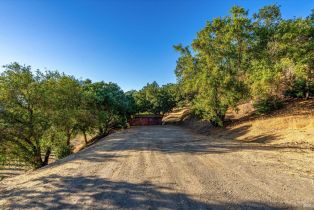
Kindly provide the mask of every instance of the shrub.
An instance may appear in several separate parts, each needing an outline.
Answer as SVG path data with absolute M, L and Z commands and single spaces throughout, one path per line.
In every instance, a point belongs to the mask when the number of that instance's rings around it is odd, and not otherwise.
M 257 114 L 266 114 L 279 109 L 283 107 L 283 103 L 277 98 L 273 96 L 262 99 L 261 99 L 255 102 L 253 105 L 255 109 Z
M 61 159 L 71 154 L 72 153 L 72 149 L 71 146 L 70 146 L 65 143 L 60 143 L 60 144 L 56 146 L 55 150 L 56 156 L 59 159 Z
M 285 96 L 296 98 L 302 98 L 306 97 L 306 93 L 309 92 L 309 95 L 312 96 L 314 95 L 314 84 L 313 82 L 311 83 L 307 86 L 305 80 L 296 80 L 290 89 L 289 89 L 285 92 Z

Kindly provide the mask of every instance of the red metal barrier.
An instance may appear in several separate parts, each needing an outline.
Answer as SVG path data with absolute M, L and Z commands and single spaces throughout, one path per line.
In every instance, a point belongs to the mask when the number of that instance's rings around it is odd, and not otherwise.
M 157 115 L 144 116 L 138 115 L 140 116 L 136 116 L 128 122 L 132 126 L 139 126 L 156 125 L 161 125 L 162 123 L 162 117 Z

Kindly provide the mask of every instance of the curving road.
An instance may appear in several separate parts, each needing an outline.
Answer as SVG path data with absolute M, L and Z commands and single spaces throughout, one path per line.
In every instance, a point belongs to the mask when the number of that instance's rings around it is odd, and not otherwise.
M 277 148 L 261 144 L 249 143 L 241 144 L 231 140 L 221 139 L 215 139 L 209 136 L 202 136 L 176 126 L 151 126 L 147 127 L 136 127 L 112 134 L 86 149 L 39 170 L 5 180 L 0 183 L 0 209 L 120 209 L 245 209 L 300 208 L 314 208 L 314 152 L 310 150 L 304 150 L 281 147 Z

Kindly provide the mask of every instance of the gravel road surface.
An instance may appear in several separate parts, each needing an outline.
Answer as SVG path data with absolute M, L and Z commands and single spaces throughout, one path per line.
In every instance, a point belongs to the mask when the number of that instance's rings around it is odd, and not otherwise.
M 277 148 L 267 144 L 249 143 L 241 143 L 228 139 L 215 139 L 210 136 L 202 136 L 180 127 L 170 126 L 161 126 L 134 127 L 130 129 L 117 132 L 99 141 L 90 147 L 39 170 L 3 180 L 0 184 L 0 209 L 7 209 L 244 209 L 303 208 L 314 209 L 314 152 L 310 150 L 281 147 Z

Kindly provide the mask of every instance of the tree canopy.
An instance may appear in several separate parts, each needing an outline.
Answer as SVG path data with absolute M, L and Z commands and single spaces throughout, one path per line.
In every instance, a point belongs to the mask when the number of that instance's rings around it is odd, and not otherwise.
M 282 19 L 279 5 L 270 5 L 262 8 L 251 17 L 244 8 L 237 6 L 232 7 L 228 16 L 216 18 L 207 22 L 204 28 L 199 31 L 190 46 L 174 45 L 175 50 L 180 53 L 175 71 L 177 78 L 178 84 L 183 93 L 184 98 L 191 104 L 195 114 L 206 120 L 210 121 L 215 125 L 222 126 L 226 112 L 230 108 L 236 108 L 238 103 L 250 100 L 254 100 L 257 104 L 264 101 L 271 105 L 285 96 L 300 97 L 308 97 L 314 93 L 313 83 L 314 33 L 313 13 L 306 18 Z
M 67 155 L 71 152 L 70 140 L 78 133 L 83 133 L 86 141 L 86 134 L 107 135 L 112 128 L 125 127 L 127 122 L 127 118 L 131 116 L 135 110 L 133 98 L 124 93 L 117 84 L 111 83 L 98 82 L 94 83 L 89 80 L 80 81 L 72 76 L 50 71 L 44 72 L 37 71 L 33 72 L 30 66 L 23 66 L 13 62 L 12 64 L 5 66 L 5 70 L 0 76 L 0 145 L 1 159 L 5 155 L 12 156 L 32 167 L 37 168 L 48 164 L 50 154 L 54 151 L 59 159 Z

